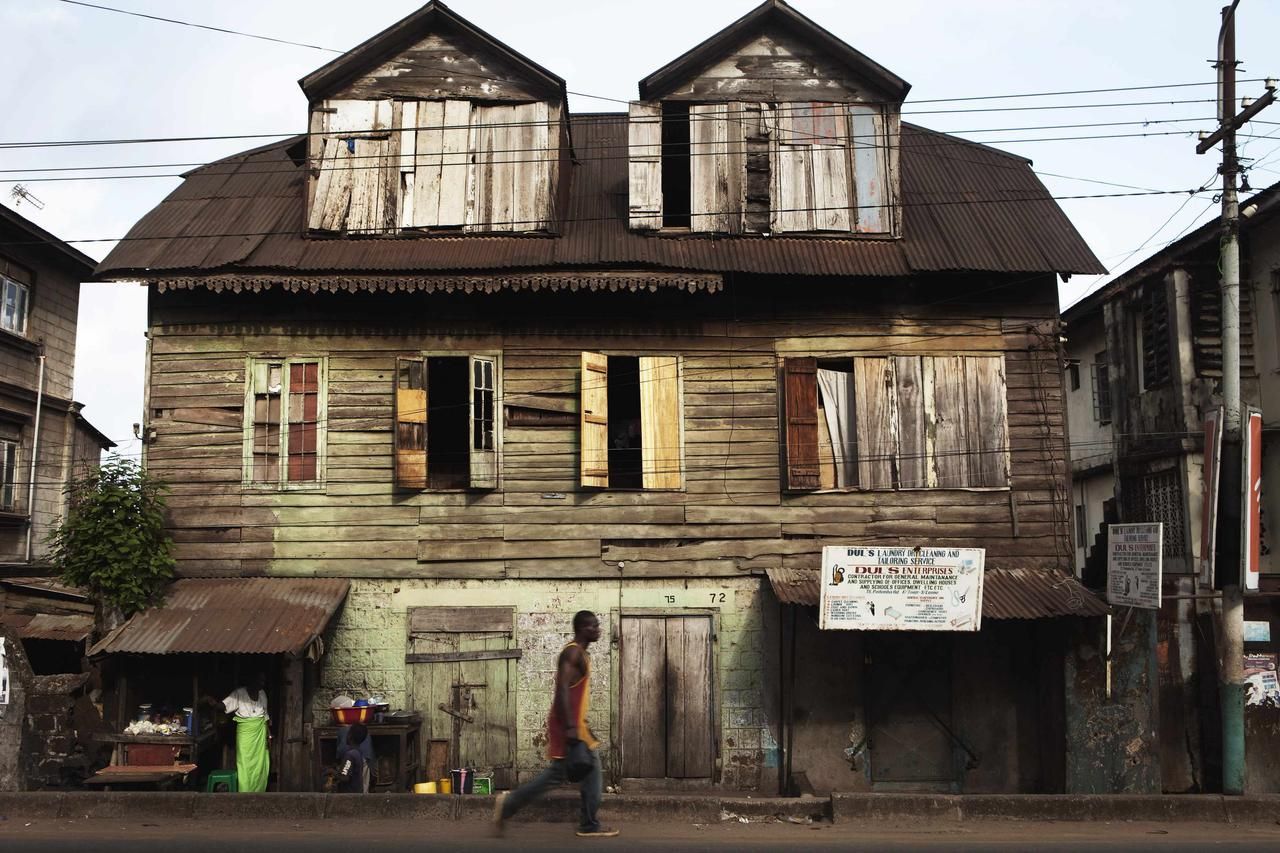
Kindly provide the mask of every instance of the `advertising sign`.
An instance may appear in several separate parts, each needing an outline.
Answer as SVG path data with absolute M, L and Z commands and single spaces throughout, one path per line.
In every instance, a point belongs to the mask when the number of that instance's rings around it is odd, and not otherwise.
M 826 630 L 978 631 L 981 625 L 984 549 L 960 548 L 827 546 L 823 548 L 819 628 Z
M 1246 688 L 1246 703 L 1250 705 L 1280 707 L 1280 678 L 1277 673 L 1277 655 L 1268 653 L 1244 654 L 1244 673 Z
M 1262 461 L 1262 416 L 1260 411 L 1250 408 L 1242 425 L 1242 479 L 1245 489 L 1241 529 L 1243 585 L 1246 591 L 1259 591 L 1261 546 L 1261 513 L 1260 508 Z
M 1214 571 L 1218 499 L 1222 442 L 1223 409 L 1220 407 L 1206 417 L 1204 425 L 1203 481 L 1203 497 L 1201 518 L 1200 557 L 1200 568 L 1201 584 L 1212 588 L 1215 580 Z
M 1161 601 L 1162 543 L 1162 522 L 1134 524 L 1111 524 L 1108 530 L 1108 564 L 1107 599 L 1109 604 L 1159 610 Z

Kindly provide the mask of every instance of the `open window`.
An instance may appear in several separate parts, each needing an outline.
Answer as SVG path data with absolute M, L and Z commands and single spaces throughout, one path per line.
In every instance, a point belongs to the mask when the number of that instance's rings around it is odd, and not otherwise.
M 682 441 L 679 360 L 677 356 L 643 356 L 609 355 L 586 352 L 581 354 L 580 429 L 580 485 L 589 488 L 676 489 L 682 488 Z
M 250 484 L 277 487 L 317 486 L 323 484 L 325 431 L 325 363 L 323 359 L 254 359 L 250 361 L 248 399 L 246 407 L 246 479 Z
M 394 454 L 396 487 L 411 490 L 492 489 L 498 486 L 497 453 L 500 426 L 496 418 L 497 364 L 495 356 L 434 356 L 397 359 L 394 396 L 395 407 Z
M 784 377 L 786 490 L 844 489 L 1007 488 L 1009 484 L 1009 455 L 1003 358 L 999 356 L 881 356 L 830 359 L 792 358 L 783 360 Z

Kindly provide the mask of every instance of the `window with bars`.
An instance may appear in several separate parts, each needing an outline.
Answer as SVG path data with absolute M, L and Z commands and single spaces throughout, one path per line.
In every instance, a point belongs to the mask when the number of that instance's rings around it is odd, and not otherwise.
M 1111 422 L 1112 414 L 1111 393 L 1109 383 L 1108 353 L 1104 350 L 1098 353 L 1095 357 L 1091 372 L 1093 413 L 1096 421 L 1100 424 L 1107 424 Z
M 317 486 L 323 482 L 323 466 L 325 419 L 325 363 L 323 359 L 255 359 L 250 362 L 246 425 L 246 480 L 253 485 L 282 487 Z
M 1184 497 L 1180 473 L 1176 468 L 1127 478 L 1123 492 L 1124 520 L 1131 523 L 1163 522 L 1163 555 L 1167 558 L 1186 556 L 1186 535 Z

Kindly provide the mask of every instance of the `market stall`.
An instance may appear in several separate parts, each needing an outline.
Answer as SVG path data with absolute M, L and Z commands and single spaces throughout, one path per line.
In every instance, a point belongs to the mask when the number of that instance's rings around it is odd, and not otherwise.
M 104 638 L 89 651 L 102 667 L 105 685 L 104 712 L 112 731 L 97 737 L 113 747 L 112 762 L 91 783 L 102 785 L 123 784 L 135 778 L 163 775 L 170 784 L 200 785 L 214 772 L 234 772 L 236 727 L 220 700 L 253 681 L 259 682 L 266 699 L 268 732 L 271 736 L 269 790 L 298 791 L 311 790 L 311 693 L 316 665 L 324 651 L 323 636 L 345 598 L 349 583 L 343 579 L 248 579 L 182 579 L 172 583 L 160 605 L 137 614 Z

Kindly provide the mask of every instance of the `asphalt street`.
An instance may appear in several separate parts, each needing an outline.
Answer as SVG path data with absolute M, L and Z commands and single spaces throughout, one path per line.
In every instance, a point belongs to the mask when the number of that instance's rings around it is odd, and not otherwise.
M 572 849 L 661 850 L 665 853 L 692 851 L 879 851 L 883 850 L 962 851 L 1060 851 L 1097 850 L 1129 851 L 1280 850 L 1280 824 L 1240 825 L 1212 824 L 970 822 L 849 825 L 736 824 L 686 825 L 628 823 L 619 825 L 622 835 L 611 839 L 578 839 L 569 824 L 511 824 L 504 839 L 491 838 L 486 824 L 451 822 L 342 821 L 295 822 L 274 820 L 138 822 L 115 820 L 28 820 L 0 819 L 0 850 L 42 853 L 57 851 L 120 853 L 233 853 L 259 850 L 274 853 L 351 853 L 358 850 L 379 853 L 432 850 L 465 851 L 547 851 Z

